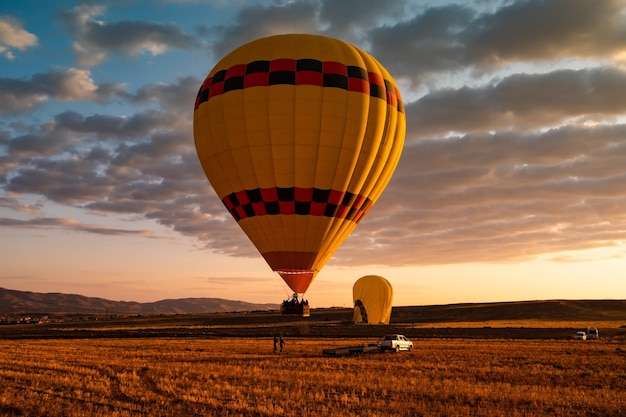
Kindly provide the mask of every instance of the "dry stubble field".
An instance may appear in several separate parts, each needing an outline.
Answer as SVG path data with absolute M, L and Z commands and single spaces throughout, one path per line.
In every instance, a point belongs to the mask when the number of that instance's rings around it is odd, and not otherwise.
M 572 340 L 418 340 L 412 353 L 369 354 L 358 357 L 325 357 L 321 353 L 322 348 L 372 342 L 367 340 L 288 339 L 283 354 L 272 354 L 272 340 L 267 338 L 213 339 L 101 339 L 0 341 L 0 416 L 394 416 L 626 416 L 626 344 L 618 341 L 577 342 Z

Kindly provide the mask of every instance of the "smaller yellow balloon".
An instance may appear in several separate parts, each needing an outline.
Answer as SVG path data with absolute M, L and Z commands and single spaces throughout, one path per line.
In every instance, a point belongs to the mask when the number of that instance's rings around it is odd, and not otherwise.
M 354 310 L 353 319 L 354 323 L 381 324 L 389 324 L 392 310 L 393 289 L 390 283 L 383 277 L 372 275 L 361 277 L 356 281 L 353 287 Z

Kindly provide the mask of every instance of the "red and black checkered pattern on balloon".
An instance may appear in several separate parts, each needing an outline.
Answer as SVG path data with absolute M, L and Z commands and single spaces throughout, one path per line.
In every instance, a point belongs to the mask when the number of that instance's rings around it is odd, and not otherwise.
M 212 97 L 232 91 L 257 86 L 268 86 L 284 84 L 291 85 L 310 85 L 339 88 L 350 91 L 356 91 L 385 100 L 391 105 L 396 106 L 399 112 L 404 113 L 404 108 L 399 92 L 390 81 L 386 80 L 378 73 L 369 72 L 365 69 L 357 66 L 349 66 L 336 62 L 311 59 L 275 59 L 254 61 L 247 64 L 238 64 L 227 69 L 216 72 L 212 77 L 208 77 L 201 86 L 196 99 L 195 108 Z
M 348 220 L 358 223 L 372 205 L 372 201 L 364 196 L 347 192 L 325 189 L 292 187 L 286 188 L 277 187 L 273 188 L 260 188 L 232 193 L 222 199 L 224 204 L 234 218 L 238 221 L 247 218 L 264 215 L 304 215 L 334 217 Z

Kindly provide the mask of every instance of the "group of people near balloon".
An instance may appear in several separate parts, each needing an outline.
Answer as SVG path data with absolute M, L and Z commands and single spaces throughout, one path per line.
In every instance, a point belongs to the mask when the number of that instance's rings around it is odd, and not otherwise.
M 294 293 L 292 297 L 288 299 L 283 300 L 283 306 L 288 306 L 288 305 L 292 306 L 307 305 L 308 307 L 308 300 L 307 300 L 303 298 L 299 299 L 297 293 Z
M 280 336 L 275 336 L 273 342 L 273 352 L 275 353 L 277 350 L 278 345 L 281 353 L 286 342 L 283 340 L 282 335 Z

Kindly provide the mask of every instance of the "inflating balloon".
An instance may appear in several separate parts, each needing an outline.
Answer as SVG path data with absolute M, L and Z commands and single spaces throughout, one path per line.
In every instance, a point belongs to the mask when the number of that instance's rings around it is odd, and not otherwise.
M 389 324 L 392 310 L 393 289 L 390 283 L 383 277 L 372 275 L 361 277 L 356 281 L 353 287 L 354 310 L 353 319 L 354 323 L 383 324 Z
M 403 145 L 406 126 L 404 108 L 397 85 L 387 71 L 369 54 L 343 41 L 320 36 L 299 34 L 274 36 L 253 41 L 236 49 L 217 63 L 200 86 L 194 108 L 194 135 L 197 152 L 205 173 L 220 199 L 272 269 L 278 273 L 295 293 L 304 293 L 318 272 L 381 195 L 397 165 Z

